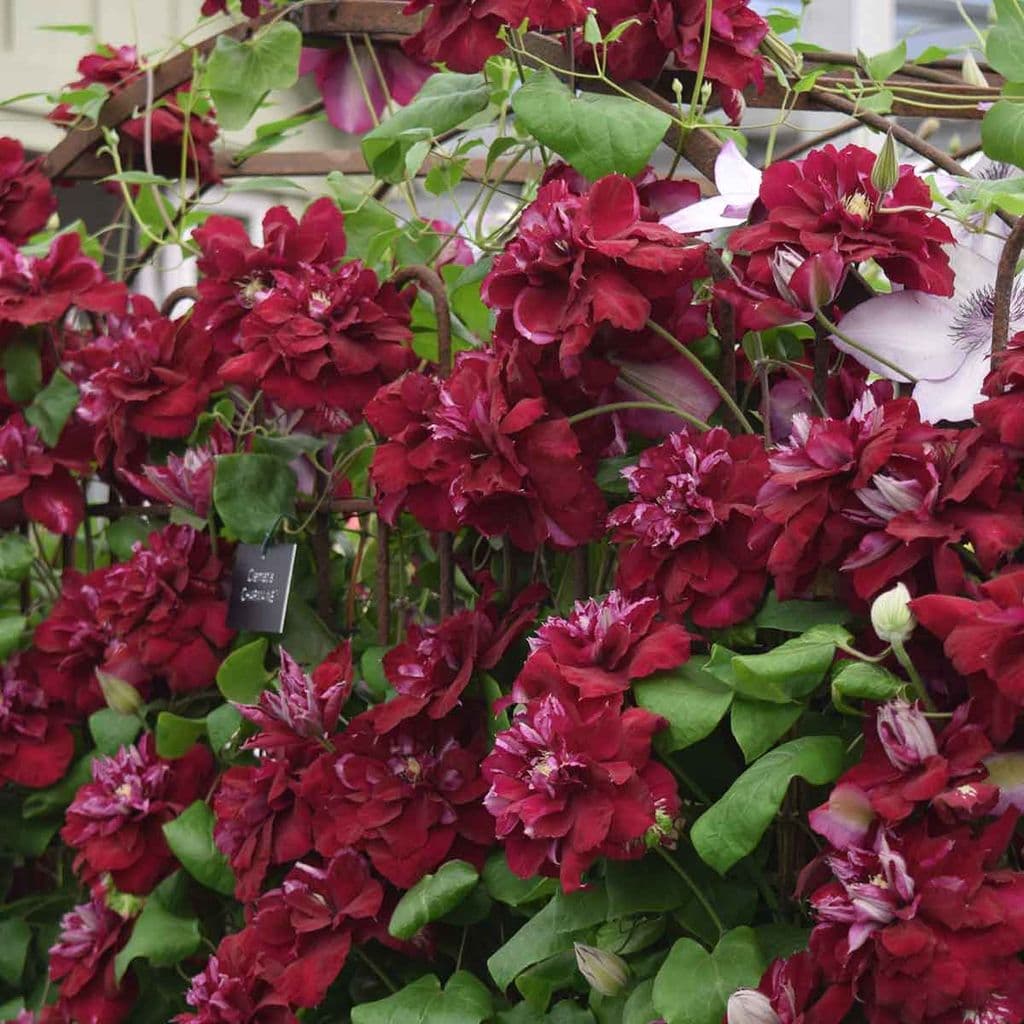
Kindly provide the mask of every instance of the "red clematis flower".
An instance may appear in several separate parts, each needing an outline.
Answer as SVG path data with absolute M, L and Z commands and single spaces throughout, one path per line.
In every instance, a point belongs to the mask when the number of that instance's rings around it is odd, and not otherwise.
M 256 904 L 247 929 L 251 934 L 252 951 L 260 966 L 260 972 L 271 981 L 274 989 L 290 1002 L 304 1008 L 318 1005 L 344 965 L 352 944 L 354 927 L 360 922 L 374 919 L 381 909 L 385 893 L 379 881 L 373 878 L 365 858 L 353 850 L 342 850 L 321 868 L 299 862 L 286 875 L 281 886 L 263 895 Z
M 643 206 L 636 184 L 625 177 L 613 174 L 596 182 L 585 195 L 576 193 L 564 175 L 543 184 L 535 201 L 523 212 L 516 236 L 496 259 L 481 288 L 484 301 L 504 314 L 519 335 L 536 345 L 556 345 L 563 372 L 571 376 L 580 373 L 580 358 L 603 323 L 624 331 L 641 332 L 652 314 L 654 300 L 671 298 L 681 286 L 706 273 L 705 246 L 660 224 L 653 209 Z
M 750 436 L 733 437 L 721 427 L 704 434 L 688 428 L 642 454 L 638 465 L 624 471 L 635 500 L 614 510 L 608 518 L 616 540 L 623 544 L 617 581 L 619 588 L 630 596 L 660 595 L 663 610 L 675 617 L 688 612 L 697 625 L 709 628 L 729 626 L 748 618 L 759 605 L 767 582 L 767 547 L 758 526 L 755 498 L 768 473 L 768 460 L 761 439 Z
M 229 860 L 237 879 L 235 895 L 241 902 L 256 899 L 269 866 L 297 860 L 312 850 L 312 811 L 297 795 L 300 769 L 308 759 L 299 757 L 263 758 L 257 766 L 232 766 L 221 777 L 212 805 L 216 820 L 213 833 L 216 845 Z
M 502 25 L 517 27 L 527 18 L 534 29 L 560 30 L 583 24 L 587 11 L 586 5 L 577 0 L 476 0 L 411 0 L 403 10 L 407 16 L 429 8 L 429 13 L 421 29 L 402 44 L 409 55 L 424 62 L 444 62 L 452 71 L 473 72 L 480 70 L 488 58 L 503 51 L 506 45 L 497 37 Z
M 187 147 L 188 171 L 205 184 L 220 180 L 215 170 L 212 146 L 218 135 L 218 128 L 213 114 L 186 113 L 174 95 L 163 96 L 147 117 L 130 118 L 118 126 L 119 135 L 127 141 L 125 165 L 141 164 L 148 133 L 155 167 L 174 177 L 179 176 L 183 147 Z M 65 87 L 69 90 L 82 90 L 98 84 L 106 87 L 111 95 L 116 95 L 127 86 L 144 78 L 145 73 L 135 46 L 103 46 L 81 58 L 77 66 L 80 78 Z M 49 119 L 59 125 L 72 128 L 78 118 L 76 112 L 66 104 L 59 104 L 49 113 Z M 178 91 L 190 91 L 190 84 L 185 84 Z
M 406 720 L 386 734 L 378 733 L 374 708 L 352 720 L 345 732 L 334 740 L 335 752 L 322 754 L 304 773 L 301 791 L 303 799 L 320 812 L 314 823 L 316 850 L 326 858 L 349 846 L 366 853 L 376 871 L 400 888 L 408 888 L 451 856 L 481 863 L 485 849 L 493 842 L 493 824 L 480 802 L 487 785 L 479 771 L 487 737 L 479 709 L 466 707 L 436 721 L 422 714 Z
M 656 598 L 629 599 L 615 589 L 604 598 L 577 602 L 568 618 L 548 618 L 529 641 L 531 653 L 514 683 L 513 699 L 518 704 L 554 691 L 553 680 L 559 680 L 575 692 L 575 698 L 581 701 L 618 695 L 628 690 L 633 679 L 643 678 L 657 671 L 675 668 L 689 659 L 691 637 L 682 626 L 655 620 L 660 605 Z
M 487 536 L 507 535 L 522 550 L 533 550 L 546 541 L 563 548 L 573 547 L 599 535 L 605 502 L 580 460 L 580 446 L 567 420 L 548 408 L 535 373 L 517 351 L 500 353 L 491 351 L 460 353 L 453 374 L 444 382 L 411 374 L 380 392 L 365 410 L 369 423 L 390 440 L 377 448 L 371 472 L 380 510 L 389 523 L 406 506 L 429 529 L 450 529 L 467 524 Z
M 375 709 L 374 722 L 379 731 L 387 732 L 401 721 L 425 711 L 430 718 L 441 719 L 458 705 L 475 672 L 492 669 L 529 624 L 536 618 L 539 600 L 544 596 L 545 588 L 535 585 L 527 588 L 517 597 L 504 616 L 487 598 L 487 587 L 476 608 L 451 615 L 436 626 L 421 627 L 414 623 L 408 627 L 405 641 L 384 655 L 383 665 L 386 676 L 399 695 Z
M 250 933 L 227 935 L 220 943 L 215 954 L 210 957 L 203 971 L 193 977 L 184 998 L 192 1009 L 173 1018 L 174 1024 L 296 1024 L 297 1020 L 283 996 L 255 973 Z
M 37 682 L 32 653 L 19 653 L 9 657 L 0 670 L 0 779 L 34 789 L 47 788 L 63 778 L 74 753 L 74 739 L 68 727 L 65 715 L 48 698 Z
M 114 975 L 114 958 L 127 942 L 131 931 L 129 920 L 107 907 L 101 897 L 95 897 L 88 903 L 79 905 L 62 917 L 60 934 L 55 945 L 49 949 L 51 979 L 60 985 L 55 1019 L 62 1021 L 87 1021 L 91 1024 L 118 1024 L 132 1011 L 137 995 L 137 984 L 130 974 L 118 985 Z
M 732 232 L 729 249 L 751 254 L 745 277 L 770 288 L 774 281 L 772 262 L 780 247 L 787 247 L 800 257 L 835 249 L 847 266 L 874 258 L 894 283 L 939 295 L 952 295 L 953 276 L 945 246 L 954 242 L 949 228 L 930 212 L 931 201 L 929 188 L 910 165 L 902 165 L 896 186 L 883 196 L 870 180 L 876 157 L 869 149 L 851 145 L 838 150 L 830 144 L 796 161 L 779 161 L 765 170 L 759 195 L 764 211 L 762 220 Z M 889 213 L 887 209 L 918 208 Z
M 756 990 L 741 989 L 729 997 L 726 1019 L 727 1024 L 818 1024 L 841 1024 L 853 1004 L 853 991 L 850 985 L 825 985 L 819 966 L 809 952 L 803 951 L 785 959 L 777 959 L 769 966 Z
M 888 1024 L 927 1024 L 966 1019 L 1019 1019 L 1024 1010 L 1024 968 L 1018 956 L 1024 945 L 1024 872 L 993 868 L 1012 835 L 1016 814 L 1005 815 L 977 837 L 967 827 L 933 837 L 923 822 L 894 835 L 880 832 L 871 848 L 852 849 L 827 859 L 836 879 L 818 890 L 810 900 L 819 923 L 811 935 L 811 952 L 831 983 L 852 983 L 868 1020 Z
M 17 516 L 40 524 L 53 533 L 73 535 L 84 518 L 85 506 L 82 492 L 66 467 L 58 463 L 53 454 L 45 449 L 36 428 L 28 425 L 20 413 L 14 413 L 0 427 L 0 503 L 18 500 L 22 514 Z
M 1024 391 L 1024 331 L 1011 338 L 1005 350 L 993 354 L 991 371 L 985 379 L 983 390 L 988 399 L 974 406 L 974 415 L 976 420 L 989 436 L 1014 449 L 1024 449 L 1024 401 L 1021 396 Z
M 157 757 L 153 735 L 147 732 L 136 745 L 124 747 L 115 755 L 97 759 L 92 766 L 93 781 L 80 787 L 68 809 L 60 837 L 77 852 L 74 868 L 89 885 L 109 872 L 116 887 L 121 891 L 144 896 L 178 864 L 166 843 L 161 826 L 175 817 L 207 791 L 215 773 L 213 759 L 207 747 L 196 745 L 174 762 Z
M 94 313 L 124 313 L 127 292 L 123 284 L 109 281 L 94 260 L 82 253 L 80 237 L 74 233 L 63 233 L 54 238 L 45 257 L 26 256 L 5 239 L 0 239 L 0 322 L 30 326 L 60 321 L 72 305 Z
M 32 236 L 43 229 L 58 207 L 49 179 L 40 169 L 40 160 L 26 161 L 22 144 L 16 139 L 3 136 L 0 140 L 0 237 L 16 245 L 22 245 Z
M 943 649 L 958 671 L 966 675 L 981 673 L 1006 697 L 1017 705 L 1024 704 L 1024 570 L 1012 570 L 983 583 L 977 589 L 977 599 L 939 594 L 929 594 L 912 601 L 910 607 L 923 626 L 944 641 Z
M 549 694 L 531 701 L 517 714 L 511 728 L 496 735 L 494 749 L 483 762 L 483 772 L 490 785 L 484 804 L 495 819 L 497 837 L 504 845 L 510 868 L 520 877 L 556 873 L 565 891 L 579 889 L 583 873 L 601 856 L 625 860 L 643 856 L 646 833 L 661 820 L 675 819 L 680 807 L 674 781 L 666 769 L 650 759 L 652 736 L 666 724 L 660 717 L 638 707 L 621 711 L 614 700 L 606 701 L 599 716 L 583 716 L 573 703 Z
M 137 295 L 131 298 L 130 312 L 125 317 L 107 317 L 107 331 L 77 349 L 72 356 L 79 377 L 82 400 L 77 414 L 95 429 L 95 457 L 103 466 L 112 458 L 119 467 L 137 461 L 151 437 L 172 439 L 188 436 L 213 391 L 220 386 L 214 355 L 207 338 L 192 329 L 189 320 L 176 322 L 160 315 L 152 301 Z

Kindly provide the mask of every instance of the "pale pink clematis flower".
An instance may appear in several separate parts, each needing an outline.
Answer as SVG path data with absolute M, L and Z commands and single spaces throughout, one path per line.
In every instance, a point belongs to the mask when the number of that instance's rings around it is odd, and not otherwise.
M 746 160 L 733 141 L 729 140 L 723 146 L 715 162 L 715 183 L 720 195 L 707 198 L 675 212 L 662 219 L 662 224 L 680 233 L 690 234 L 732 227 L 745 223 L 759 194 L 762 172 Z

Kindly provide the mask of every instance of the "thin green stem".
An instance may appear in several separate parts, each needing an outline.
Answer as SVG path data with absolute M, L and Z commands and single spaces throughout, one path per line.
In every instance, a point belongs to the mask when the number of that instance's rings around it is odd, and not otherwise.
M 664 847 L 656 846 L 655 850 L 691 891 L 721 935 L 725 932 L 724 924 L 715 909 L 701 889 L 685 870 L 669 853 Z
M 705 16 L 701 49 L 691 101 L 691 113 L 697 109 L 703 84 L 709 54 L 712 30 L 714 0 L 705 0 Z
M 663 412 L 678 416 L 703 432 L 707 432 L 711 429 L 710 425 L 696 417 L 674 406 L 665 403 L 650 401 L 622 401 L 592 408 L 569 417 L 568 422 L 572 425 L 598 416 L 620 411 L 635 409 Z
M 709 382 L 732 413 L 740 427 L 747 433 L 754 433 L 752 426 L 736 402 L 717 378 L 703 363 L 699 358 L 662 326 L 649 318 L 645 325 L 671 345 L 676 351 L 690 362 Z
M 825 316 L 819 309 L 815 314 L 817 322 L 835 336 L 856 350 L 868 356 L 912 383 L 917 383 L 917 378 L 904 369 L 881 356 L 843 332 L 840 328 Z
M 918 697 L 929 712 L 933 712 L 937 710 L 924 682 L 909 656 L 902 641 L 893 639 L 892 644 L 893 652 L 900 664 L 906 672 Z

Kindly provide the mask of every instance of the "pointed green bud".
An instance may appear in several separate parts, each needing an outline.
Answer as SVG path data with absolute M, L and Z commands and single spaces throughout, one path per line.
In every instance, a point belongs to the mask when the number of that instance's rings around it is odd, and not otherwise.
M 577 964 L 580 972 L 593 990 L 607 997 L 614 997 L 620 993 L 628 981 L 629 970 L 627 965 L 621 957 L 593 946 L 575 942 L 574 947 Z
M 787 75 L 795 76 L 799 75 L 802 69 L 802 56 L 798 53 L 773 30 L 769 30 L 762 42 L 760 48 L 763 53 L 778 64 Z
M 985 88 L 989 88 L 989 83 L 979 66 L 972 52 L 968 51 L 963 60 L 961 66 L 961 75 L 965 82 L 970 85 L 976 87 Z
M 101 670 L 97 669 L 96 676 L 102 693 L 108 707 L 122 715 L 137 715 L 142 707 L 142 698 L 138 691 L 122 679 Z
M 899 164 L 894 140 L 890 132 L 887 137 L 876 159 L 871 175 L 871 183 L 877 190 L 881 198 L 890 192 L 899 179 Z
M 905 584 L 899 583 L 889 590 L 877 596 L 873 602 L 870 611 L 871 622 L 876 635 L 885 643 L 904 642 L 912 634 L 918 622 L 909 606 L 911 597 Z

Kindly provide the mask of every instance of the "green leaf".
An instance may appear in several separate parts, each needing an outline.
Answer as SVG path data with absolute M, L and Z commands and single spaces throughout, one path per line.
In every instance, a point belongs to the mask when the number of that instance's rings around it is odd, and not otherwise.
M 131 745 L 143 727 L 141 722 L 135 715 L 124 715 L 110 708 L 104 708 L 90 715 L 88 721 L 89 730 L 96 748 L 101 754 L 110 755 L 117 753 L 123 746 Z
M 753 930 L 743 926 L 724 935 L 713 952 L 709 953 L 692 939 L 684 938 L 674 944 L 654 981 L 652 1000 L 655 1010 L 669 1024 L 721 1024 L 729 996 L 741 988 L 756 987 L 764 966 L 763 957 Z
M 537 73 L 512 96 L 512 104 L 518 122 L 541 142 L 555 151 L 591 181 L 615 172 L 631 177 L 643 170 L 672 122 L 668 115 L 642 102 L 622 97 L 587 93 L 577 98 L 553 73 L 545 70 Z
M 879 89 L 876 93 L 858 97 L 857 102 L 857 110 L 865 110 L 880 114 L 887 114 L 891 112 L 895 99 L 894 93 L 887 89 Z
M 17 615 L 11 616 L 0 617 L 0 661 L 6 658 L 18 648 L 23 641 L 28 623 L 26 616 Z
M 217 456 L 213 494 L 214 505 L 227 530 L 239 539 L 251 543 L 260 543 L 280 521 L 281 517 L 294 513 L 297 484 L 295 475 L 284 459 L 266 454 L 230 454 Z
M 210 91 L 221 127 L 229 131 L 244 128 L 270 89 L 289 89 L 297 81 L 302 39 L 301 31 L 292 23 L 282 20 L 274 23 L 243 43 L 222 34 L 207 61 L 203 84 Z
M 637 861 L 608 861 L 606 865 L 606 886 L 608 902 L 608 919 L 613 920 L 636 914 L 663 914 L 682 905 L 689 898 L 689 891 L 679 876 L 659 857 L 649 856 Z
M 1024 167 L 1024 105 L 1006 100 L 998 100 L 987 112 L 982 122 L 981 134 L 984 152 L 991 159 Z
M 848 703 L 848 699 L 859 699 L 880 702 L 884 702 L 896 698 L 906 687 L 906 683 L 881 666 L 860 661 L 850 661 L 842 664 L 834 675 L 832 682 L 832 700 L 835 707 L 844 713 L 857 712 Z
M 264 665 L 268 644 L 267 638 L 259 638 L 236 649 L 229 654 L 219 667 L 216 678 L 217 687 L 225 698 L 236 703 L 249 705 L 255 704 L 269 681 L 270 674 Z
M 837 644 L 850 642 L 851 636 L 843 627 L 832 625 L 818 626 L 766 653 L 757 655 L 736 655 L 731 660 L 731 668 L 735 678 L 737 691 L 747 697 L 781 703 L 801 699 L 813 692 L 822 680 L 833 661 Z
M 837 736 L 813 736 L 793 740 L 767 753 L 747 769 L 715 804 L 702 814 L 692 826 L 691 837 L 694 847 L 705 862 L 722 874 L 756 848 L 764 833 L 774 819 L 792 779 L 798 775 L 815 786 L 830 783 L 840 774 L 843 764 L 843 743 Z
M 214 816 L 209 807 L 201 800 L 197 800 L 180 815 L 162 826 L 164 835 L 171 850 L 191 876 L 203 885 L 225 896 L 233 896 L 235 881 L 232 871 L 225 857 L 216 847 L 213 840 Z
M 538 876 L 522 880 L 509 869 L 504 851 L 495 851 L 487 860 L 482 875 L 483 882 L 490 896 L 495 900 L 510 906 L 517 907 L 550 897 L 557 889 L 557 883 L 554 879 Z
M 603 888 L 596 886 L 568 894 L 560 892 L 487 960 L 488 971 L 500 990 L 504 990 L 527 968 L 571 947 L 575 938 L 580 932 L 602 923 L 607 918 L 607 899 Z
M 479 874 L 473 866 L 462 860 L 452 860 L 443 864 L 436 873 L 426 875 L 401 897 L 392 914 L 388 929 L 391 936 L 401 939 L 411 939 L 425 924 L 443 917 L 459 905 L 477 884 Z
M 889 50 L 868 58 L 861 55 L 863 68 L 875 82 L 883 82 L 894 74 L 906 63 L 907 48 L 906 42 L 901 40 L 895 47 Z
M 206 717 L 206 729 L 210 745 L 215 754 L 219 754 L 223 749 L 234 737 L 242 723 L 242 717 L 236 709 L 230 704 L 224 704 L 209 713 Z
M 650 978 L 638 983 L 627 999 L 622 1013 L 622 1024 L 648 1024 L 658 1018 L 658 1014 L 654 1007 L 653 1000 L 654 979 Z
M 734 696 L 733 691 L 712 675 L 702 670 L 691 662 L 669 672 L 663 672 L 633 684 L 633 691 L 637 704 L 667 719 L 669 728 L 665 742 L 669 751 L 684 749 L 703 739 L 711 733 L 727 712 Z
M 803 633 L 816 626 L 833 624 L 844 625 L 855 617 L 849 610 L 839 603 L 828 601 L 808 601 L 794 600 L 780 602 L 772 591 L 754 619 L 756 627 L 764 629 L 773 629 L 789 633 Z
M 163 710 L 158 716 L 156 726 L 156 751 L 163 758 L 174 759 L 183 757 L 206 732 L 205 719 L 188 719 Z
M 749 764 L 768 750 L 804 714 L 805 706 L 801 704 L 780 704 L 737 697 L 733 704 L 730 719 L 731 730 L 744 755 L 745 761 Z
M 20 918 L 9 918 L 0 921 L 0 979 L 12 986 L 17 987 L 20 982 L 32 933 L 30 927 Z
M 129 941 L 114 959 L 115 977 L 119 983 L 133 960 L 142 958 L 157 966 L 171 966 L 191 956 L 198 950 L 200 943 L 199 921 L 195 918 L 180 916 L 169 909 L 161 898 L 162 885 L 148 897 L 142 912 L 135 922 Z
M 479 74 L 440 73 L 431 76 L 411 103 L 397 111 L 363 137 L 362 150 L 367 164 L 378 178 L 394 183 L 399 182 L 415 173 L 429 152 L 431 140 L 461 124 L 471 116 L 485 109 L 490 97 L 490 90 L 483 76 Z
M 928 45 L 912 62 L 921 65 L 927 65 L 950 57 L 955 51 L 955 50 L 935 45 Z
M 35 397 L 24 413 L 25 419 L 39 430 L 40 435 L 49 448 L 56 445 L 65 424 L 78 403 L 79 395 L 78 387 L 60 370 L 56 370 L 47 385 Z
M 759 946 L 768 962 L 780 957 L 788 957 L 806 948 L 810 933 L 810 929 L 784 923 L 775 923 L 756 927 L 756 932 Z
M 326 444 L 327 440 L 300 433 L 279 436 L 257 435 L 253 438 L 252 451 L 256 453 L 272 455 L 289 462 L 298 457 L 305 454 L 313 455 L 320 451 Z
M 131 556 L 133 547 L 138 542 L 145 542 L 153 529 L 152 524 L 148 524 L 133 516 L 123 516 L 108 525 L 106 532 L 107 542 L 115 558 L 120 561 L 127 561 Z
M 1001 0 L 996 5 L 996 22 L 989 31 L 986 39 L 985 54 L 987 62 L 1010 82 L 1024 82 L 1024 11 L 1019 4 L 1009 0 Z
M 444 989 L 435 975 L 425 975 L 384 999 L 354 1006 L 351 1011 L 351 1024 L 479 1024 L 493 1014 L 492 994 L 476 977 L 466 971 L 459 971 L 452 975 Z
M 5 374 L 5 385 L 11 399 L 18 404 L 24 404 L 32 400 L 42 386 L 42 378 L 41 361 L 38 344 L 30 338 L 16 337 L 7 343 L 3 355 L 3 367 Z
M 288 603 L 284 631 L 279 640 L 280 646 L 287 651 L 301 664 L 319 664 L 336 645 L 338 640 L 326 625 L 306 602 L 298 599 L 293 594 Z
M 139 170 L 127 170 L 98 179 L 102 182 L 115 182 L 134 185 L 174 186 L 176 181 L 161 175 Z
M 16 582 L 23 580 L 28 574 L 34 559 L 34 553 L 30 542 L 21 534 L 14 532 L 0 534 L 0 580 Z

